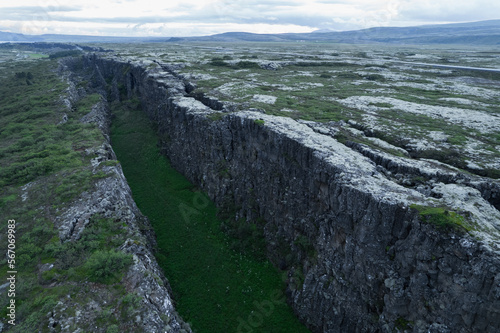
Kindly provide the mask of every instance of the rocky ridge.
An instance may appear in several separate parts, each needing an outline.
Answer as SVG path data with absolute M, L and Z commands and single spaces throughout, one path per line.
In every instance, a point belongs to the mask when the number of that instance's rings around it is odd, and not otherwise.
M 67 206 L 58 211 L 54 223 L 62 242 L 78 242 L 83 231 L 94 217 L 114 219 L 126 225 L 125 241 L 118 250 L 133 256 L 133 263 L 126 272 L 121 283 L 127 292 L 138 297 L 138 306 L 133 312 L 133 318 L 127 318 L 120 327 L 127 327 L 130 332 L 191 332 L 190 326 L 183 322 L 176 312 L 170 296 L 169 285 L 154 257 L 155 239 L 148 220 L 142 215 L 132 198 L 131 192 L 109 141 L 110 114 L 107 102 L 103 99 L 92 107 L 91 111 L 81 119 L 81 122 L 94 123 L 102 130 L 105 139 L 100 147 L 86 149 L 84 153 L 91 158 L 89 167 L 93 174 L 105 172 L 105 176 L 98 179 L 93 189 L 82 193 Z M 107 328 L 97 322 L 109 308 L 110 304 L 116 301 L 108 286 L 97 283 L 86 282 L 81 286 L 79 294 L 60 298 L 56 306 L 48 314 L 49 332 L 83 332 L 85 328 L 91 328 L 93 332 L 106 332 Z M 86 94 L 86 90 L 76 88 L 76 83 L 80 78 L 70 71 L 72 62 L 61 61 L 58 74 L 69 84 L 65 95 L 61 96 L 60 103 L 66 107 L 68 113 L 72 113 L 72 106 Z M 22 188 L 22 201 L 28 200 L 34 183 L 30 183 Z M 54 265 L 45 264 L 40 270 L 45 271 L 53 269 Z
M 93 54 L 84 57 L 84 67 L 93 71 L 93 84 L 98 87 L 109 87 L 112 98 L 119 98 L 124 86 L 128 97 L 138 96 L 146 113 L 156 122 L 164 150 L 175 167 L 194 183 L 202 187 L 219 207 L 232 212 L 238 218 L 259 222 L 267 242 L 268 256 L 275 265 L 288 272 L 288 300 L 301 320 L 316 332 L 362 331 L 467 332 L 494 332 L 500 329 L 500 214 L 498 210 L 499 181 L 464 174 L 459 170 L 437 162 L 390 156 L 363 146 L 339 142 L 329 134 L 289 118 L 270 116 L 256 111 L 220 112 L 187 95 L 193 91 L 188 82 L 175 74 L 175 70 L 153 61 Z M 422 207 L 435 207 L 434 213 L 426 214 Z M 435 218 L 449 222 L 443 227 L 435 223 Z M 421 177 L 418 183 L 410 180 L 415 177 Z

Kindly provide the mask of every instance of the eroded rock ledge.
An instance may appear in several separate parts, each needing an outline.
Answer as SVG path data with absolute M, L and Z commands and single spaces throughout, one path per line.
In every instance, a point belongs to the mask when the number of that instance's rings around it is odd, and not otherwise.
M 185 97 L 194 89 L 171 69 L 167 71 L 149 61 L 93 54 L 84 57 L 84 68 L 93 71 L 93 86 L 111 89 L 111 97 L 120 98 L 120 91 L 128 96 L 137 95 L 150 119 L 156 122 L 163 147 L 173 165 L 191 181 L 204 189 L 219 207 L 233 212 L 235 217 L 258 222 L 264 231 L 269 258 L 279 267 L 288 272 L 288 299 L 299 318 L 315 332 L 390 332 L 396 330 L 422 332 L 497 332 L 500 328 L 500 213 L 487 200 L 498 197 L 498 182 L 494 180 L 462 177 L 460 171 L 437 163 L 419 162 L 406 158 L 383 159 L 359 148 L 352 149 L 334 139 L 290 118 L 277 117 L 250 111 L 227 113 L 214 110 L 192 97 Z M 445 230 L 423 220 L 413 205 L 439 207 L 459 212 L 468 230 L 450 228 Z M 406 185 L 396 179 L 412 176 L 404 173 L 413 173 L 426 176 L 418 186 Z

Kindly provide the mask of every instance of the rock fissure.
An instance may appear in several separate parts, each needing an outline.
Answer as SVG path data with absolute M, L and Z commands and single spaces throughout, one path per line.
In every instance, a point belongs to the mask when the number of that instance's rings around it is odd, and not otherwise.
M 128 88 L 123 97 L 138 96 L 148 117 L 156 123 L 163 147 L 173 166 L 206 192 L 217 205 L 248 221 L 262 220 L 268 256 L 274 264 L 287 272 L 287 297 L 298 317 L 315 332 L 368 331 L 391 331 L 405 327 L 416 332 L 494 332 L 500 329 L 500 313 L 496 310 L 500 304 L 499 213 L 487 200 L 494 203 L 498 195 L 498 181 L 469 177 L 431 162 L 381 156 L 373 152 L 359 153 L 360 147 L 354 150 L 340 143 L 332 137 L 294 120 L 251 111 L 242 111 L 224 114 L 219 118 L 210 118 L 217 112 L 194 98 L 186 97 L 185 82 L 173 75 L 140 63 L 107 55 L 88 55 L 84 57 L 84 66 L 102 74 L 97 83 L 112 79 L 111 93 L 121 86 Z M 402 186 L 396 179 L 398 172 L 402 177 L 419 176 L 434 181 L 431 192 Z M 470 228 L 467 232 L 440 228 L 434 220 L 454 221 L 448 210 L 462 214 Z M 435 211 L 417 210 L 414 205 L 442 209 Z M 389 178 L 377 168 L 378 164 L 394 176 Z
M 435 184 L 439 183 L 450 184 L 459 184 L 476 189 L 481 192 L 481 196 L 498 210 L 500 207 L 500 183 L 496 181 L 467 173 L 461 170 L 442 163 L 435 160 L 420 159 L 410 160 L 373 149 L 364 144 L 347 141 L 346 145 L 372 160 L 376 165 L 381 167 L 379 171 L 389 179 L 404 186 L 412 188 L 428 196 L 437 195 L 432 190 Z

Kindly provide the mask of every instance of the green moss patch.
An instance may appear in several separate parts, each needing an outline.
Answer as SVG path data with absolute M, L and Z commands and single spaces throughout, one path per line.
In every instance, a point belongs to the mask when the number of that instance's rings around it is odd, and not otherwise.
M 417 210 L 419 213 L 421 220 L 436 226 L 438 229 L 445 230 L 449 230 L 465 232 L 471 231 L 472 227 L 467 223 L 465 218 L 461 215 L 456 212 L 451 211 L 444 207 L 434 207 L 412 204 L 410 207 Z

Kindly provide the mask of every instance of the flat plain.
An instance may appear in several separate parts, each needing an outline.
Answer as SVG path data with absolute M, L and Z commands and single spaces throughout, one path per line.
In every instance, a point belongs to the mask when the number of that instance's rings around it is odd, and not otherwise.
M 395 155 L 437 160 L 479 175 L 496 178 L 500 177 L 500 122 L 498 102 L 500 95 L 500 72 L 464 69 L 465 67 L 500 69 L 500 48 L 445 47 L 329 44 L 298 42 L 294 43 L 186 44 L 114 44 L 109 46 L 119 57 L 146 62 L 151 67 L 167 65 L 196 87 L 190 94 L 202 99 L 222 101 L 227 112 L 249 109 L 265 113 L 313 122 L 338 139 L 359 142 Z

